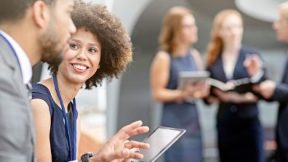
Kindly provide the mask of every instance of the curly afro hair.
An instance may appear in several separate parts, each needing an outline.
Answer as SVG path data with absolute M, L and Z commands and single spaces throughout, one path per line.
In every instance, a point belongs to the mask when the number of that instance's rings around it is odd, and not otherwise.
M 132 44 L 129 36 L 119 19 L 108 11 L 105 6 L 97 4 L 88 3 L 80 1 L 76 1 L 75 8 L 72 13 L 72 19 L 77 29 L 83 28 L 87 30 L 93 34 L 97 38 L 101 45 L 101 59 L 99 63 L 100 67 L 94 75 L 85 82 L 85 88 L 89 89 L 100 84 L 105 77 L 110 80 L 114 77 L 118 77 L 121 72 L 125 71 L 127 64 L 132 61 Z M 49 67 L 52 73 L 57 74 L 59 64 L 50 64 Z

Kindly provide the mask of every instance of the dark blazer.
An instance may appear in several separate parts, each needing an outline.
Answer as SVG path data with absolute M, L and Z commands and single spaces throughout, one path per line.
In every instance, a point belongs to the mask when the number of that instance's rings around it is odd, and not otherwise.
M 258 109 L 257 102 L 251 103 L 242 103 L 220 102 L 217 114 L 217 119 L 216 123 L 217 131 L 217 143 L 219 151 L 219 157 L 221 162 L 264 162 L 263 139 L 263 134 L 261 125 L 259 121 L 258 114 Z M 251 54 L 259 54 L 256 50 L 249 48 L 244 48 L 242 47 L 239 52 L 232 78 L 227 78 L 224 71 L 222 57 L 221 55 L 210 68 L 207 69 L 211 72 L 211 77 L 221 81 L 226 82 L 230 80 L 235 80 L 239 79 L 248 78 L 249 80 L 249 75 L 246 69 L 243 64 L 247 56 Z M 253 84 L 246 84 L 241 87 L 237 87 L 231 90 L 237 93 L 242 94 L 249 92 L 252 92 L 252 88 Z M 213 86 L 211 89 L 213 93 Z
M 249 78 L 249 75 L 246 69 L 243 64 L 247 56 L 251 54 L 257 54 L 259 53 L 255 50 L 250 48 L 241 48 L 239 52 L 239 54 L 235 67 L 233 74 L 233 77 L 230 79 L 227 78 L 224 71 L 222 58 L 221 55 L 220 55 L 212 66 L 208 67 L 208 71 L 209 71 L 211 75 L 210 77 L 224 82 L 226 82 L 232 79 L 234 80 L 239 79 L 245 78 Z M 217 115 L 218 119 L 222 119 L 228 117 L 228 118 L 231 116 L 230 113 L 235 114 L 239 117 L 247 118 L 248 117 L 257 117 L 258 115 L 257 103 L 242 104 L 226 103 L 221 102 L 219 106 L 219 110 Z M 244 86 L 236 88 L 232 91 L 234 91 L 241 94 L 244 93 L 253 91 L 252 90 L 252 85 L 249 84 Z M 213 96 L 213 92 L 211 92 L 212 94 Z
M 34 156 L 34 125 L 32 121 L 32 111 L 28 97 L 28 91 L 23 83 L 19 66 L 16 60 L 14 55 L 9 47 L 4 40 L 0 36 L 0 103 L 0 162 L 28 162 L 35 161 Z
M 276 130 L 276 136 L 277 148 L 276 152 L 277 162 L 287 162 L 288 160 L 288 58 L 287 60 L 283 76 L 281 83 L 277 84 L 276 88 L 272 97 L 273 102 L 274 101 L 278 101 L 279 102 L 279 106 L 277 119 Z

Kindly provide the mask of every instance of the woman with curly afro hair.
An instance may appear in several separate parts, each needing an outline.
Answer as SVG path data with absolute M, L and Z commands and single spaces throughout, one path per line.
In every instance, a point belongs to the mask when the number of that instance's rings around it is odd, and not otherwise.
M 112 79 L 124 71 L 127 65 L 132 59 L 132 45 L 129 37 L 127 33 L 124 29 L 119 19 L 114 16 L 103 6 L 77 1 L 72 15 L 72 19 L 77 29 L 76 33 L 73 34 L 63 51 L 63 59 L 61 63 L 50 64 L 50 69 L 53 77 L 33 85 L 33 93 L 32 106 L 35 123 L 36 133 L 36 153 L 38 162 L 46 161 L 60 162 L 64 162 L 77 160 L 77 149 L 79 138 L 79 128 L 77 124 L 79 121 L 77 110 L 75 97 L 81 88 L 89 89 L 100 84 L 104 78 Z M 131 158 L 141 159 L 143 155 L 130 150 L 134 148 L 140 149 L 147 148 L 149 144 L 133 141 L 128 141 L 129 137 L 148 132 L 149 128 L 142 125 L 142 121 L 136 121 L 124 127 L 107 142 L 89 161 L 126 161 Z

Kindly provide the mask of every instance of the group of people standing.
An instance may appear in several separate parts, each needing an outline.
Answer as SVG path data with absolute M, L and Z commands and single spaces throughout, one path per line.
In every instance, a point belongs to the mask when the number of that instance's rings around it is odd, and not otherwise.
M 216 117 L 217 140 L 217 144 L 219 152 L 219 161 L 224 162 L 265 162 L 264 137 L 264 133 L 259 119 L 258 100 L 275 101 L 280 102 L 277 124 L 275 128 L 277 148 L 275 159 L 278 162 L 288 162 L 288 125 L 286 121 L 288 120 L 287 96 L 288 92 L 287 75 L 287 65 L 286 67 L 282 84 L 277 84 L 273 81 L 266 79 L 265 68 L 259 52 L 253 48 L 247 47 L 242 44 L 243 28 L 243 21 L 241 15 L 238 11 L 231 9 L 222 10 L 215 17 L 212 25 L 210 41 L 207 46 L 206 55 L 206 61 L 204 64 L 199 53 L 193 46 L 197 41 L 197 27 L 194 16 L 190 10 L 184 7 L 174 7 L 169 10 L 164 19 L 162 29 L 159 38 L 159 46 L 160 50 L 156 54 L 152 63 L 150 73 L 150 80 L 152 95 L 155 100 L 162 103 L 163 107 L 163 112 L 160 125 L 187 129 L 187 133 L 174 145 L 165 154 L 165 162 L 173 162 L 177 161 L 186 162 L 203 162 L 203 150 L 201 132 L 201 128 L 199 122 L 199 118 L 195 101 L 191 103 L 191 98 L 204 100 L 205 104 L 218 104 L 218 109 Z M 179 89 L 178 85 L 180 73 L 184 71 L 200 71 L 207 70 L 212 78 L 226 83 L 245 78 L 250 78 L 250 83 L 244 86 L 237 87 L 230 91 L 224 91 L 209 85 L 208 83 L 186 85 L 185 88 Z M 273 24 L 279 41 L 288 42 L 288 3 L 282 3 L 279 8 L 279 19 Z

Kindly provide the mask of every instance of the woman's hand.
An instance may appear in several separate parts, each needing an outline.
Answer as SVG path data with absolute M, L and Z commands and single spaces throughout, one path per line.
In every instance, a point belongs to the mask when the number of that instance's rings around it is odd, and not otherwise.
M 253 90 L 259 93 L 266 99 L 270 99 L 272 96 L 276 88 L 276 84 L 275 82 L 270 80 L 267 80 L 263 82 L 258 85 L 255 85 L 253 88 Z
M 218 97 L 212 96 L 207 96 L 209 97 L 205 98 L 206 102 L 208 102 L 210 104 L 219 104 L 219 102 L 220 102 Z
M 224 102 L 239 103 L 252 103 L 257 101 L 258 99 L 255 95 L 249 92 L 244 94 L 240 94 L 235 92 L 224 92 L 218 89 L 214 89 L 213 91 L 217 97 L 218 97 L 220 101 Z
M 183 89 L 183 94 L 184 98 L 193 98 L 197 99 L 207 97 L 209 95 L 210 89 L 210 85 L 205 81 L 198 81 L 200 82 L 195 82 L 190 84 L 186 84 L 188 85 Z
M 142 126 L 142 121 L 137 121 L 123 127 L 95 154 L 97 155 L 90 160 L 93 162 L 130 162 L 130 159 L 142 159 L 143 155 L 138 152 L 134 151 L 136 150 L 143 149 L 147 149 L 149 148 L 149 144 L 141 142 L 133 141 L 131 141 L 127 140 L 131 137 L 142 134 L 147 133 L 150 129 L 146 126 Z
M 245 66 L 248 73 L 250 77 L 254 76 L 255 75 L 261 71 L 263 67 L 262 62 L 258 55 L 254 54 L 253 54 L 251 55 L 250 55 L 246 58 L 244 62 L 244 66 Z

